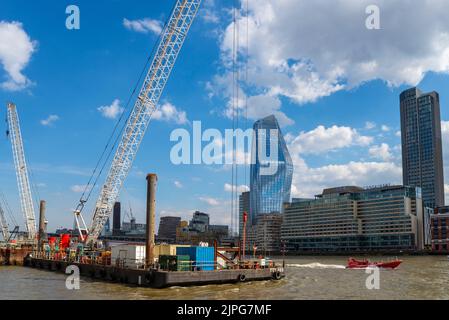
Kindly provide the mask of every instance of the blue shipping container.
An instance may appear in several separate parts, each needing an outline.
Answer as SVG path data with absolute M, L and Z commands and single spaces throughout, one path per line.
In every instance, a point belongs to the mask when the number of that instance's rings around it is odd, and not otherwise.
M 192 266 L 196 268 L 198 271 L 214 271 L 214 247 L 176 247 L 176 255 L 188 255 L 192 262 Z

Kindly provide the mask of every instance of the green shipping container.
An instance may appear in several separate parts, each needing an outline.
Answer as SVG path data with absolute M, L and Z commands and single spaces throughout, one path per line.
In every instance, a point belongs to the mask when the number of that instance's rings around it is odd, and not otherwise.
M 177 265 L 177 271 L 191 271 L 191 267 L 190 256 L 186 255 L 178 255 L 177 257 L 176 255 Z
M 164 255 L 160 255 L 162 256 L 159 256 L 159 263 L 162 270 L 171 271 L 176 271 L 177 269 L 177 256 Z

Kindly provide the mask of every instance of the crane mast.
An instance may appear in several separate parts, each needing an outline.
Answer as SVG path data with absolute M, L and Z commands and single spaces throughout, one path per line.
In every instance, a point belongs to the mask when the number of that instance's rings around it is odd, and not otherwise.
M 200 6 L 201 0 L 177 0 L 172 13 L 161 35 L 157 49 L 134 106 L 128 119 L 114 157 L 105 183 L 102 188 L 94 210 L 92 221 L 88 231 L 86 243 L 96 242 L 106 222 L 112 211 L 113 205 L 117 199 L 121 188 L 131 168 L 141 142 L 149 124 L 153 111 L 155 110 L 188 32 Z
M 10 236 L 10 235 L 7 223 L 5 216 L 5 214 L 2 208 L 1 203 L 0 206 L 0 227 L 3 237 L 4 241 L 6 242 L 9 240 Z
M 28 235 L 28 240 L 34 240 L 36 235 L 36 230 L 35 213 L 32 198 L 27 166 L 26 164 L 23 144 L 17 111 L 16 109 L 16 105 L 12 103 L 7 103 L 7 118 L 9 126 L 9 135 L 11 139 L 12 148 L 20 197 L 21 207 L 25 220 L 25 225 Z

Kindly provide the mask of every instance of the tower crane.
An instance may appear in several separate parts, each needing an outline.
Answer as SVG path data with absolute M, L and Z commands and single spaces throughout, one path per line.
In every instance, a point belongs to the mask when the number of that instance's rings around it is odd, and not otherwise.
M 7 223 L 5 216 L 5 214 L 2 208 L 1 203 L 0 206 L 0 227 L 3 237 L 3 239 L 6 243 L 10 237 L 10 235 Z
M 197 13 L 201 0 L 177 0 L 171 15 L 161 34 L 157 48 L 139 94 L 125 126 L 105 182 L 101 189 L 94 211 L 91 223 L 87 231 L 87 238 L 83 237 L 83 230 L 79 229 L 82 240 L 88 244 L 96 241 L 111 214 L 113 206 L 118 197 L 121 188 L 131 168 L 141 142 L 147 129 L 153 113 L 156 108 L 162 93 L 193 21 Z M 83 221 L 81 213 L 85 203 L 81 200 L 74 213 L 77 220 L 77 225 L 82 225 Z
M 13 155 L 15 166 L 20 198 L 22 212 L 25 219 L 25 225 L 28 237 L 28 240 L 34 240 L 36 236 L 36 228 L 35 213 L 32 198 L 30 185 L 27 166 L 26 164 L 23 144 L 17 111 L 16 109 L 16 105 L 12 103 L 7 103 L 7 119 L 9 126 L 8 136 L 10 136 L 11 140 Z

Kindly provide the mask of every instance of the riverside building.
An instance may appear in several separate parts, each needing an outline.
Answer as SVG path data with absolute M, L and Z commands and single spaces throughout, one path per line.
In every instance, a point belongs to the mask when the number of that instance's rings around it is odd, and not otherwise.
M 422 250 L 424 245 L 423 206 L 420 187 L 402 186 L 383 186 L 368 188 L 363 188 L 352 186 L 344 186 L 325 190 L 314 199 L 294 202 L 286 204 L 281 231 L 281 239 L 286 242 L 289 252 L 317 252 L 328 251 L 332 252 L 345 251 L 371 251 Z

